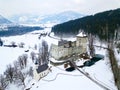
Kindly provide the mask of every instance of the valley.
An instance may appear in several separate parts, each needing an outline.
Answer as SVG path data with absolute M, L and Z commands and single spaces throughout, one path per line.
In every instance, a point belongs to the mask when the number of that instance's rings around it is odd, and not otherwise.
M 7 19 L 4 16 L 0 15 L 0 55 L 1 59 L 0 68 L 0 90 L 49 90 L 47 89 L 54 90 L 74 90 L 72 89 L 78 90 L 82 89 L 83 90 L 120 90 L 120 17 L 120 8 L 101 12 L 91 15 L 81 14 L 77 12 L 69 10 L 58 13 L 51 14 L 45 15 L 35 13 L 29 14 L 25 13 L 16 15 L 18 14 L 12 16 Z M 77 0 L 76 3 L 80 3 Z
M 19 88 L 18 85 L 14 83 L 9 84 L 6 90 L 13 90 L 13 88 L 18 88 L 21 90 L 30 88 L 30 90 L 40 90 L 38 89 L 47 90 L 48 88 L 51 89 L 55 90 L 58 89 L 58 90 L 65 89 L 72 90 L 73 88 L 76 89 L 81 88 L 84 90 L 88 90 L 89 88 L 93 90 L 105 90 L 88 79 L 78 71 L 76 70 L 75 70 L 71 72 L 67 72 L 64 67 L 64 65 L 55 66 L 49 63 L 49 66 L 52 66 L 51 71 L 48 75 L 38 81 L 35 81 L 31 76 L 27 75 L 27 78 L 25 80 L 25 87 L 22 86 L 24 85 L 20 85 Z M 58 40 L 51 37 L 56 37 L 52 33 L 51 36 L 50 38 L 47 34 L 47 36 L 43 36 L 39 39 L 40 32 L 41 33 L 47 33 L 51 32 L 51 28 L 47 28 L 43 30 L 39 30 L 24 34 L 25 35 L 20 35 L 5 37 L 1 37 L 2 41 L 3 39 L 4 44 L 8 44 L 7 45 L 14 41 L 17 45 L 22 42 L 24 43 L 24 48 L 15 47 L 3 47 L 5 46 L 0 47 L 0 55 L 2 55 L 3 63 L 0 64 L 2 67 L 0 72 L 1 72 L 2 75 L 6 69 L 6 66 L 10 64 L 14 67 L 13 62 L 15 62 L 18 58 L 18 57 L 24 54 L 27 54 L 28 58 L 28 62 L 27 67 L 22 70 L 23 71 L 29 70 L 30 67 L 32 67 L 34 71 L 35 65 L 32 61 L 31 56 L 31 52 L 39 53 L 39 48 L 42 42 L 42 40 L 45 40 L 48 44 L 49 51 L 50 49 L 51 44 L 55 44 L 58 43 Z M 117 89 L 114 83 L 114 80 L 112 72 L 110 68 L 111 67 L 110 64 L 109 59 L 106 53 L 106 49 L 101 48 L 99 47 L 95 47 L 95 53 L 98 54 L 104 55 L 104 60 L 101 60 L 89 67 L 84 67 L 79 69 L 81 70 L 89 75 L 97 81 L 103 85 L 111 90 L 117 90 Z M 85 61 L 82 59 L 77 59 L 76 62 L 77 65 L 83 65 L 81 64 Z M 100 46 L 100 44 L 98 40 L 96 38 L 96 42 L 93 44 Z M 50 58 L 51 61 L 56 62 L 58 61 L 53 59 L 55 58 Z M 106 44 L 102 44 L 102 46 L 106 47 Z M 28 52 L 24 52 L 27 50 L 28 50 Z M 75 38 L 74 36 L 73 39 Z M 86 86 L 87 84 L 87 88 Z M 36 47 L 38 48 L 35 48 Z

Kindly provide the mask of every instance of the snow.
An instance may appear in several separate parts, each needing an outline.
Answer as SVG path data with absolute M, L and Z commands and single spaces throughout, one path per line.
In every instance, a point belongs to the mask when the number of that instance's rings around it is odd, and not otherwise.
M 76 37 L 71 37 L 69 38 L 62 38 L 65 40 L 74 42 L 75 40 L 76 42 Z
M 76 70 L 72 72 L 66 72 L 63 65 L 59 66 L 55 66 L 57 67 L 51 65 L 52 67 L 52 72 L 51 72 L 45 77 L 39 81 L 38 82 L 32 79 L 28 78 L 26 80 L 26 88 L 31 88 L 30 90 L 68 90 L 81 90 L 79 89 L 86 90 L 104 90 L 104 89 L 100 87 L 87 78 L 82 74 Z M 18 48 L 20 47 L 14 48 L 4 47 L 0 47 L 0 51 L 1 61 L 0 66 L 1 66 L 0 70 L 0 74 L 1 74 L 5 71 L 6 67 L 6 65 L 13 63 L 18 57 L 19 56 L 23 54 L 25 50 L 29 49 L 31 51 L 28 52 L 27 52 L 30 61 L 30 52 L 33 51 L 34 51 L 38 52 L 38 48 L 36 51 L 34 48 L 35 43 L 38 47 L 39 46 L 42 40 L 46 40 L 48 43 L 50 49 L 51 44 L 56 43 L 59 41 L 48 36 L 44 37 L 41 37 L 40 41 L 38 38 L 39 34 L 34 34 L 37 33 L 46 32 L 50 32 L 51 30 L 51 28 L 47 28 L 44 30 L 36 31 L 22 35 L 7 37 L 2 37 L 2 40 L 3 38 L 5 44 L 9 44 L 13 41 L 17 42 L 15 43 L 17 44 L 21 42 L 24 42 L 25 44 L 25 48 Z M 87 73 L 93 78 L 112 90 L 117 90 L 113 79 L 113 75 L 110 67 L 110 63 L 108 58 L 106 54 L 106 50 L 101 48 L 95 48 L 96 52 L 96 54 L 101 54 L 105 56 L 104 60 L 101 60 L 96 63 L 93 66 L 89 67 L 85 67 L 82 69 L 81 70 Z M 17 90 L 22 90 L 24 89 L 18 88 L 13 84 L 11 84 L 8 90 L 14 90 L 19 89 Z M 30 63 L 29 61 L 29 66 L 27 67 L 34 66 L 31 62 Z M 100 45 L 99 41 L 94 44 L 99 45 Z M 70 38 L 71 40 L 75 40 L 75 38 Z M 81 63 L 80 60 L 77 64 Z M 55 61 L 53 58 L 52 61 Z M 54 36 L 54 34 L 51 35 Z M 34 85 L 31 84 L 35 83 L 34 84 Z
M 82 32 L 77 35 L 79 37 L 85 37 L 86 35 Z
M 55 89 L 60 90 L 74 90 L 72 89 L 77 90 L 81 89 L 83 90 L 87 90 L 91 88 L 93 90 L 102 90 L 102 89 L 88 79 L 80 73 L 77 71 L 71 72 L 67 72 L 63 70 L 60 69 L 63 67 L 57 67 L 59 68 L 55 67 L 52 67 L 52 72 L 46 77 L 42 79 L 38 82 L 36 82 L 34 86 L 32 86 L 31 90 L 40 90 L 38 89 L 45 90 L 49 90 L 47 89 L 53 90 L 57 90 Z M 55 78 L 56 76 L 56 80 Z M 87 88 L 86 86 L 87 84 Z
M 95 48 L 97 54 L 101 54 L 105 56 L 104 59 L 99 61 L 95 63 L 96 64 L 90 67 L 86 67 L 85 66 L 84 71 L 88 73 L 98 81 L 99 81 L 104 85 L 108 87 L 112 90 L 117 90 L 117 89 L 114 84 L 114 79 L 111 69 L 110 63 L 108 58 L 106 54 L 106 50 L 101 48 L 102 49 L 98 48 Z
M 77 90 L 81 89 L 84 90 L 104 90 L 104 89 L 100 87 L 91 81 L 79 72 L 76 70 L 72 72 L 66 72 L 64 68 L 63 69 L 63 65 L 55 67 L 53 65 L 52 70 L 52 72 L 47 76 L 39 81 L 40 82 L 32 82 L 36 84 L 32 86 L 31 90 L 40 90 L 38 89 L 46 90 L 50 89 L 51 90 L 74 90 L 72 89 Z M 105 59 L 98 62 L 94 65 L 90 67 L 85 67 L 82 69 L 81 70 L 85 71 L 87 73 L 96 80 L 107 87 L 111 89 L 109 90 L 117 90 L 116 86 L 114 84 L 113 75 L 110 68 L 108 64 L 109 64 L 107 58 L 105 58 Z M 106 52 L 103 50 L 101 50 L 102 55 L 104 53 Z
M 1 61 L 0 66 L 1 66 L 0 70 L 0 74 L 2 74 L 6 69 L 6 65 L 11 64 L 16 60 L 17 60 L 18 56 L 19 56 L 24 53 L 24 50 L 23 49 L 15 48 L 1 47 L 0 48 L 0 53 Z
M 16 86 L 16 85 L 12 83 L 13 84 L 10 84 L 8 88 L 5 90 L 22 90 L 22 87 Z

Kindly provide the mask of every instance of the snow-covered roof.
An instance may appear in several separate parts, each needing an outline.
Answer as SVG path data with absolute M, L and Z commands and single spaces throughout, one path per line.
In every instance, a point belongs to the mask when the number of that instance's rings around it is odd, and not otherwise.
M 75 36 L 80 37 L 87 37 L 85 36 L 87 35 L 82 32 L 77 35 Z
M 58 42 L 58 46 L 61 46 L 69 42 L 66 40 L 61 40 L 59 41 Z

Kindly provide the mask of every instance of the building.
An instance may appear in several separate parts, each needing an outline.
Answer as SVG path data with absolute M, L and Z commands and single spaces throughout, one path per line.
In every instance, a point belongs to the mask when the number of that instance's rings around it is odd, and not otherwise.
M 38 81 L 42 78 L 46 76 L 49 72 L 49 68 L 47 64 L 40 65 L 36 64 L 36 66 L 33 72 L 34 78 L 37 82 Z
M 62 40 L 58 42 L 58 45 L 52 44 L 50 49 L 50 53 L 51 57 L 56 58 L 54 59 L 60 60 L 62 58 L 70 56 L 74 54 L 80 54 L 88 52 L 87 51 L 87 36 L 85 34 L 81 33 L 76 36 L 76 40 L 74 41 L 70 41 Z

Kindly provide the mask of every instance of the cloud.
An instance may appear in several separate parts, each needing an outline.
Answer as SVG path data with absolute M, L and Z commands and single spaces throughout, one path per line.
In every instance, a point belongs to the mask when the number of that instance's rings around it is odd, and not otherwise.
M 74 3 L 79 4 L 83 3 L 85 0 L 73 0 Z
M 23 14 L 27 13 L 34 14 L 48 14 L 60 12 L 68 10 L 73 10 L 83 14 L 92 14 L 103 11 L 116 8 L 120 7 L 120 1 L 118 0 L 58 0 L 60 1 L 56 0 L 0 0 L 0 14 L 7 16 L 13 15 L 16 14 Z
M 19 18 L 19 22 L 24 22 L 28 20 L 29 19 L 25 16 Z

